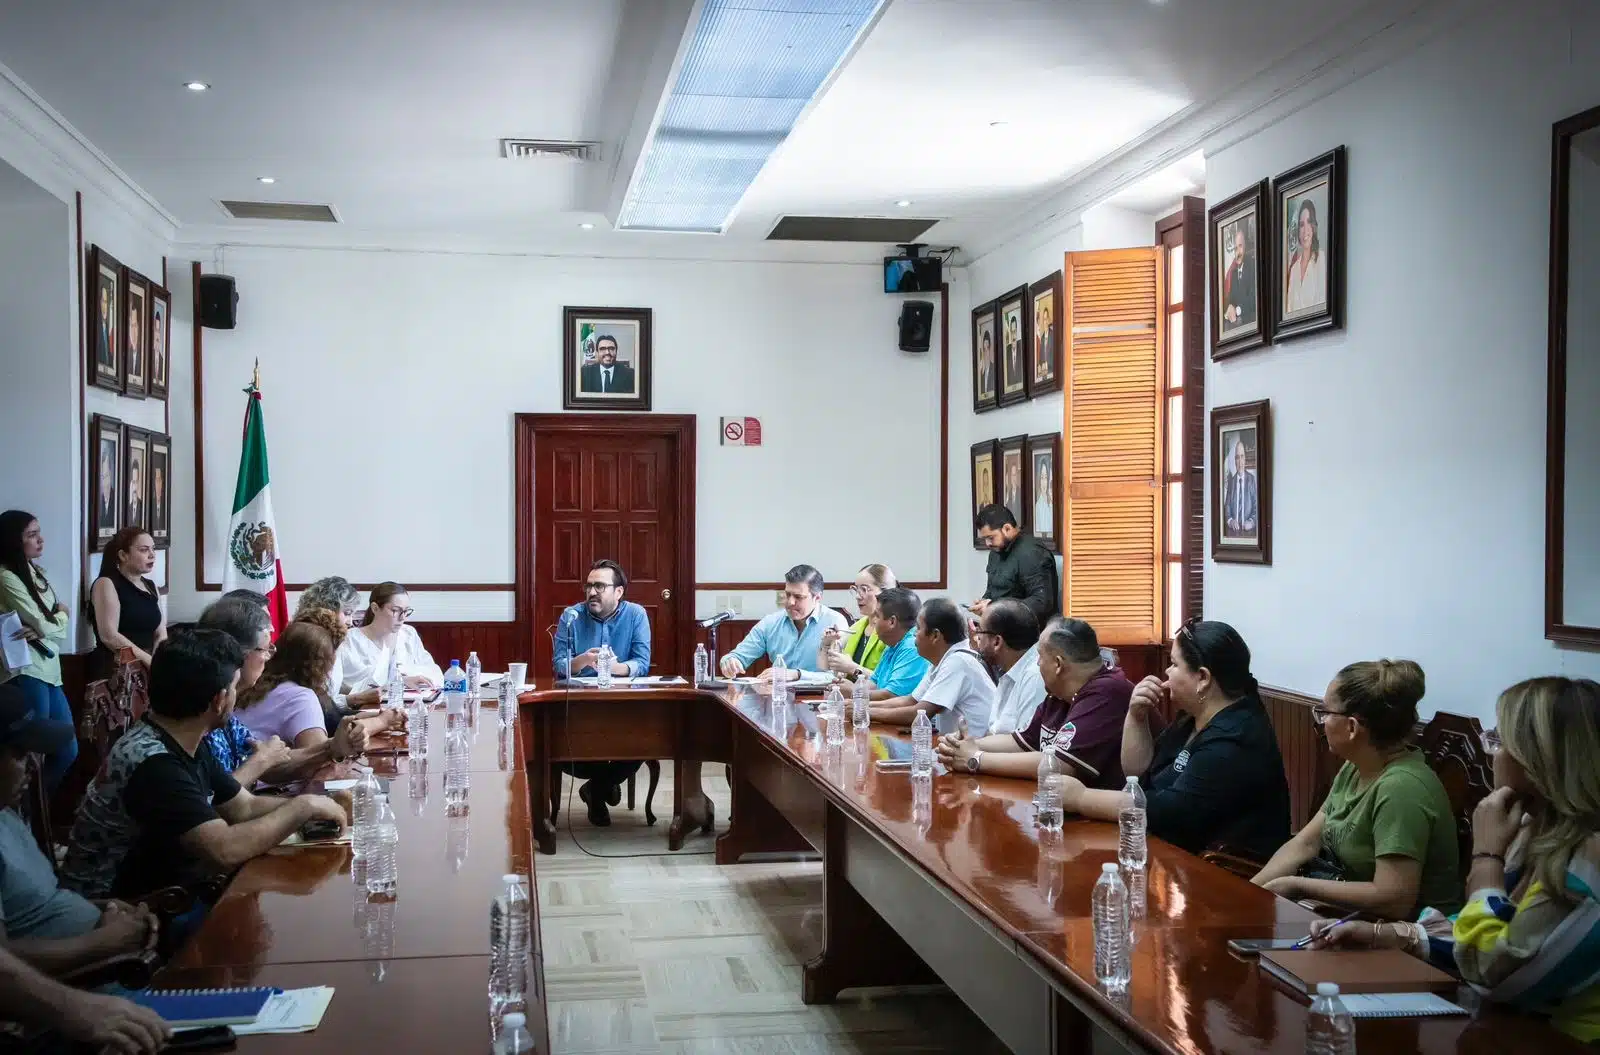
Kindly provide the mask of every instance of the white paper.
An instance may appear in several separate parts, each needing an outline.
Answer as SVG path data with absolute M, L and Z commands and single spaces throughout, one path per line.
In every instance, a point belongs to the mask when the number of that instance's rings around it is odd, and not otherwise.
M 667 685 L 688 684 L 683 677 L 674 675 L 652 675 L 632 679 L 633 684 L 656 685 Z
M 289 990 L 274 994 L 253 1023 L 233 1026 L 234 1034 L 241 1035 L 302 1033 L 312 1031 L 318 1026 L 335 992 L 334 987 L 314 987 L 305 989 Z
M 334 791 L 352 788 L 359 783 L 359 779 L 342 779 L 328 780 L 323 782 L 323 788 L 327 791 Z
M 0 613 L 0 640 L 4 644 L 3 659 L 7 669 L 14 672 L 28 666 L 31 662 L 31 649 L 28 643 L 14 636 L 23 629 L 20 617 L 16 612 Z

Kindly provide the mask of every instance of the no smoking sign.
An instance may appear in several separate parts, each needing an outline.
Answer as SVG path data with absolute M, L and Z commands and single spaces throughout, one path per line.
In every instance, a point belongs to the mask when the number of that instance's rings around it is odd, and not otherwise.
M 761 446 L 761 424 L 758 418 L 739 416 L 737 417 L 721 417 L 721 444 L 728 446 Z

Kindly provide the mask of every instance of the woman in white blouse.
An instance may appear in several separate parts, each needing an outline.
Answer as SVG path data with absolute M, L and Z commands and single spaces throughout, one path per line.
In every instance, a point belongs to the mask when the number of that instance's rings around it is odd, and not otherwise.
M 353 629 L 361 609 L 358 592 L 345 578 L 337 576 L 329 576 L 317 580 L 309 585 L 299 598 L 295 613 L 296 620 L 313 611 L 323 610 L 335 613 L 346 629 Z M 341 648 L 336 658 L 329 676 L 328 693 L 340 710 L 357 710 L 378 706 L 381 698 L 381 690 L 375 686 L 347 693 L 343 665 L 345 653 Z
M 351 632 L 340 647 L 338 661 L 342 674 L 344 692 L 350 693 L 385 684 L 392 655 L 397 660 L 406 688 L 440 688 L 443 683 L 443 673 L 421 642 L 419 634 L 405 622 L 412 613 L 406 588 L 396 582 L 383 582 L 371 591 L 365 623 Z
M 1296 245 L 1288 263 L 1285 284 L 1284 314 L 1289 317 L 1299 312 L 1322 309 L 1327 301 L 1326 261 L 1320 237 L 1317 209 L 1311 200 L 1303 199 L 1298 208 Z

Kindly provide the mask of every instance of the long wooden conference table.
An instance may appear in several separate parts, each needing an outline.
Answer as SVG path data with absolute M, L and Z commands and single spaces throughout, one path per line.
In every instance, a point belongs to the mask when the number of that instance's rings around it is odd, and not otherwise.
M 1059 836 L 1041 836 L 1032 822 L 1029 782 L 948 774 L 927 783 L 874 767 L 869 734 L 832 746 L 808 703 L 782 704 L 751 688 L 619 687 L 609 691 L 541 685 L 521 697 L 517 740 L 505 769 L 490 711 L 474 746 L 470 823 L 443 816 L 439 742 L 423 768 L 402 757 L 387 764 L 400 831 L 400 895 L 374 924 L 374 908 L 355 889 L 345 848 L 309 848 L 252 862 L 242 870 L 192 941 L 156 983 L 163 986 L 332 984 L 339 990 L 319 1031 L 308 1036 L 243 1038 L 240 1049 L 307 1052 L 489 1050 L 487 993 L 488 906 L 503 871 L 536 872 L 535 852 L 555 851 L 547 774 L 551 762 L 630 758 L 677 758 L 671 837 L 678 846 L 713 819 L 697 775 L 702 761 L 732 764 L 732 815 L 715 848 L 719 864 L 765 852 L 816 852 L 824 863 L 824 945 L 802 971 L 805 1002 L 831 1002 L 843 989 L 943 981 L 1017 1054 L 1122 1051 L 1173 1053 L 1302 1052 L 1307 1006 L 1225 949 L 1228 938 L 1304 935 L 1313 914 L 1183 851 L 1152 838 L 1146 916 L 1137 924 L 1132 984 L 1127 995 L 1111 998 L 1094 984 L 1090 892 L 1103 862 L 1116 859 L 1114 826 L 1071 820 Z M 1587 1051 L 1536 1020 L 1487 1006 L 1466 1017 L 1360 1021 L 1359 1048 L 1387 1054 Z M 540 967 L 536 962 L 529 1018 L 542 1052 L 548 1051 Z

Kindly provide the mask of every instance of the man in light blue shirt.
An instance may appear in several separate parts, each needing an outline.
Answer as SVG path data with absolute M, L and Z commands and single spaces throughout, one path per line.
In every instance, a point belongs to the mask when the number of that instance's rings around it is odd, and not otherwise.
M 741 643 L 721 658 L 720 667 L 723 677 L 732 678 L 741 674 L 763 656 L 775 662 L 778 656 L 783 656 L 790 678 L 798 677 L 798 671 L 820 671 L 817 662 L 823 632 L 830 628 L 845 630 L 849 627 L 841 614 L 821 604 L 825 581 L 820 572 L 810 565 L 801 564 L 790 569 L 785 575 L 783 611 L 773 613 L 757 623 Z M 763 680 L 770 680 L 770 670 L 759 676 Z
M 877 687 L 871 694 L 872 699 L 881 700 L 910 695 L 928 671 L 930 664 L 917 650 L 915 638 L 918 614 L 921 608 L 920 597 L 911 590 L 899 587 L 880 591 L 873 629 L 886 646 L 872 675 L 872 681 Z
M 649 672 L 651 653 L 651 631 L 647 615 L 642 606 L 622 599 L 628 582 L 624 571 L 616 561 L 603 559 L 594 561 L 585 581 L 586 602 L 571 606 L 561 614 L 554 643 L 554 673 L 558 679 L 595 675 L 601 645 L 609 645 L 614 655 L 612 673 L 618 676 L 641 677 Z M 609 806 L 619 805 L 622 785 L 643 765 L 640 760 L 559 762 L 557 768 L 585 781 L 578 793 L 587 807 L 590 822 L 597 827 L 610 825 Z
M 651 632 L 647 614 L 640 605 L 623 600 L 628 580 L 621 566 L 614 561 L 602 559 L 594 562 L 587 576 L 585 602 L 570 606 L 561 615 L 554 643 L 554 673 L 558 679 L 598 674 L 596 666 L 601 645 L 609 645 L 614 655 L 612 674 L 620 676 L 639 677 L 648 673 L 651 659 Z

